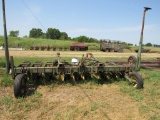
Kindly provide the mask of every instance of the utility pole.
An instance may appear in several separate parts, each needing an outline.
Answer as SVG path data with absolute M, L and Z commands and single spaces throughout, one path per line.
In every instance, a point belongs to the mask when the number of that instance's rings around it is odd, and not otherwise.
M 137 62 L 136 66 L 137 70 L 140 70 L 141 60 L 141 56 L 143 41 L 143 35 L 144 27 L 145 19 L 145 15 L 148 10 L 150 10 L 152 9 L 148 7 L 144 7 L 144 11 L 143 16 L 142 23 L 141 36 L 140 37 L 139 48 L 137 56 Z
M 4 45 L 5 51 L 6 65 L 6 72 L 8 75 L 10 67 L 9 64 L 9 57 L 8 44 L 7 32 L 6 25 L 6 21 L 5 8 L 5 0 L 2 0 L 2 4 L 3 18 L 4 32 Z

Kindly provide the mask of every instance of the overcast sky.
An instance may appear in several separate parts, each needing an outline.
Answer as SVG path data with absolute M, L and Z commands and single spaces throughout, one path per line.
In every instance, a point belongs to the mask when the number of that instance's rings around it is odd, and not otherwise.
M 160 44 L 160 0 L 5 0 L 6 7 L 6 11 L 7 29 L 8 33 L 12 30 L 19 30 L 20 34 L 19 36 L 22 37 L 26 35 L 29 36 L 29 31 L 33 28 L 41 28 L 43 32 L 46 32 L 48 28 L 54 28 L 58 29 L 62 32 L 66 32 L 70 37 L 77 37 L 83 35 L 99 39 L 103 39 L 118 40 L 135 44 L 139 44 L 142 21 L 144 7 L 151 7 L 152 9 L 151 11 L 147 11 L 146 16 L 145 26 L 144 33 L 144 42 L 145 44 L 149 42 L 153 44 Z M 0 35 L 3 35 L 3 18 L 2 14 L 0 16 Z M 2 13 L 2 6 L 0 12 Z

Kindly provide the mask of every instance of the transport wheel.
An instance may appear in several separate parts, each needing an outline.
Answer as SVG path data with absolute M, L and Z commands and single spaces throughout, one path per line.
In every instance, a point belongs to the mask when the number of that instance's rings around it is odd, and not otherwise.
M 143 80 L 140 74 L 136 72 L 133 72 L 129 74 L 129 80 L 133 86 L 137 89 L 139 89 L 143 88 Z
M 24 74 L 20 74 L 15 77 L 14 86 L 14 95 L 16 98 L 25 96 L 27 87 L 27 76 Z
M 128 63 L 131 64 L 136 64 L 136 60 L 137 61 L 135 56 L 130 56 L 128 59 Z

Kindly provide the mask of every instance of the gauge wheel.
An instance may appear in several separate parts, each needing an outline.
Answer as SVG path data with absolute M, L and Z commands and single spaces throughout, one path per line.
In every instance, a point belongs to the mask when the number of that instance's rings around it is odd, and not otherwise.
M 15 77 L 14 86 L 14 95 L 16 98 L 25 96 L 26 95 L 27 87 L 27 76 L 24 74 L 19 74 Z
M 140 74 L 136 72 L 133 72 L 129 74 L 129 80 L 132 85 L 137 89 L 139 89 L 143 88 L 143 80 Z

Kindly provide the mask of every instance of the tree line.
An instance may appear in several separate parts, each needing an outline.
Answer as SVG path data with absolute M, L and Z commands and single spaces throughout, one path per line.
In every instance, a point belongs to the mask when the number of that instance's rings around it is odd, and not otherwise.
M 48 28 L 46 33 L 43 32 L 42 29 L 38 28 L 32 28 L 29 33 L 29 37 L 32 38 L 39 38 L 50 39 L 65 40 L 69 39 L 68 36 L 69 35 L 65 32 L 60 32 L 60 30 L 55 28 Z
M 99 41 L 98 39 L 94 38 L 90 38 L 86 36 L 82 35 L 84 36 L 81 36 L 73 38 L 69 37 L 67 33 L 66 32 L 62 32 L 58 29 L 54 28 L 48 28 L 45 34 L 42 30 L 43 29 L 37 28 L 32 28 L 29 32 L 29 36 L 25 36 L 23 37 L 36 38 L 46 39 L 61 40 L 73 40 L 79 42 L 87 42 L 91 43 L 95 42 L 98 43 Z M 19 31 L 17 31 L 11 30 L 9 36 L 12 37 L 18 37 L 19 33 Z
M 43 29 L 37 28 L 32 28 L 29 32 L 29 36 L 25 36 L 23 37 L 36 38 L 46 39 L 59 40 L 73 40 L 79 42 L 95 43 L 98 43 L 102 40 L 95 39 L 97 38 L 92 38 L 85 36 L 84 35 L 73 38 L 69 37 L 67 33 L 66 32 L 62 32 L 58 29 L 54 28 L 48 28 L 45 34 L 42 30 Z M 11 30 L 9 36 L 12 37 L 18 37 L 19 33 L 19 31 L 17 30 L 13 31 L 15 30 Z M 143 46 L 147 46 L 160 47 L 160 45 L 150 44 L 152 43 L 146 43 L 148 44 L 143 44 Z M 133 46 L 133 44 L 128 43 L 128 46 Z M 137 46 L 136 44 L 135 46 Z

